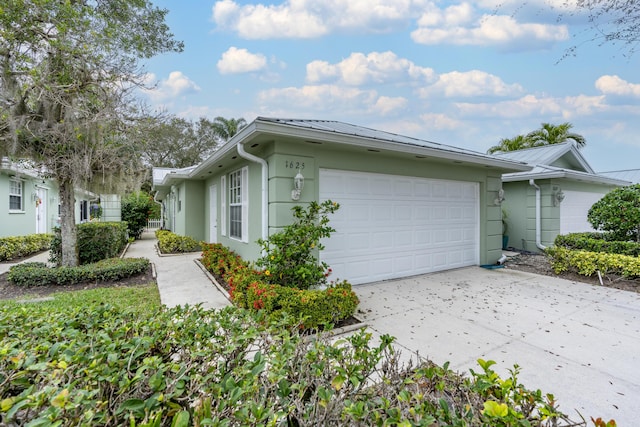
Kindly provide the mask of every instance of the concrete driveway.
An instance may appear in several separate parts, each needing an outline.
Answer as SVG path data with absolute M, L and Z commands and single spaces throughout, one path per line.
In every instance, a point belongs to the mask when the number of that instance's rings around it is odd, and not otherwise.
M 478 267 L 461 269 L 353 287 L 361 300 L 359 317 L 376 333 L 393 335 L 405 355 L 413 353 L 440 364 L 449 361 L 451 369 L 468 373 L 469 368 L 480 369 L 475 362 L 479 358 L 495 360 L 497 364 L 494 368 L 503 376 L 515 363 L 521 366 L 520 381 L 529 388 L 554 394 L 561 410 L 577 421 L 576 409 L 588 420 L 591 416 L 617 420 L 618 426 L 636 426 L 640 401 L 640 294 L 505 269 L 489 270 Z

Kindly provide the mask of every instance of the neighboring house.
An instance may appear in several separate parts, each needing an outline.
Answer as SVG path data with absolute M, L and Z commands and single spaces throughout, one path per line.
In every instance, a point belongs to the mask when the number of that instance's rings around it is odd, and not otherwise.
M 0 207 L 4 206 L 4 209 L 0 208 L 0 237 L 19 236 L 40 233 L 51 233 L 54 227 L 59 226 L 59 190 L 55 180 L 44 177 L 41 171 L 29 167 L 28 162 L 13 162 L 4 157 L 0 163 L 0 199 L 5 201 Z M 86 190 L 76 189 L 75 194 L 76 201 L 75 208 L 76 223 L 90 221 L 90 206 L 99 200 L 99 196 Z M 117 199 L 118 213 L 112 209 L 108 210 L 112 220 L 120 220 L 119 207 L 119 196 L 111 195 L 102 196 L 114 205 Z
M 319 259 L 328 263 L 333 271 L 332 279 L 347 279 L 356 284 L 466 266 L 495 263 L 501 255 L 501 210 L 494 202 L 501 187 L 501 174 L 531 169 L 523 163 L 466 150 L 334 121 L 258 118 L 242 130 L 201 164 L 180 170 L 155 168 L 153 173 L 155 198 L 163 204 L 164 226 L 178 234 L 209 242 L 220 242 L 248 260 L 255 260 L 261 253 L 256 241 L 291 223 L 293 205 L 330 200 L 340 203 L 340 209 L 330 217 L 330 225 L 337 230 L 325 243 Z
M 613 188 L 630 184 L 628 181 L 595 173 L 574 143 L 570 141 L 562 143 L 498 154 L 495 156 L 507 160 L 525 162 L 532 167 L 531 171 L 504 174 L 502 178 L 505 199 L 502 204 L 506 215 L 508 246 L 533 252 L 539 252 L 553 243 L 557 235 L 575 232 L 594 231 L 587 219 L 587 214 L 592 205 Z
M 616 171 L 600 172 L 600 175 L 606 176 L 611 178 L 620 179 L 635 184 L 640 184 L 640 169 L 630 169 L 628 170 L 620 170 Z

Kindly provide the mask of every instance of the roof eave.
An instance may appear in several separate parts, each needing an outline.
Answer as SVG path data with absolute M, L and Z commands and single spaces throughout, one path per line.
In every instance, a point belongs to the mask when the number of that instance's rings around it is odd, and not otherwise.
M 502 180 L 504 182 L 508 182 L 527 181 L 531 179 L 537 180 L 542 179 L 556 179 L 561 178 L 578 181 L 597 184 L 623 186 L 630 185 L 629 181 L 622 180 L 600 176 L 601 175 L 578 174 L 565 171 L 548 171 L 550 172 L 530 173 L 526 173 L 507 174 L 503 175 Z

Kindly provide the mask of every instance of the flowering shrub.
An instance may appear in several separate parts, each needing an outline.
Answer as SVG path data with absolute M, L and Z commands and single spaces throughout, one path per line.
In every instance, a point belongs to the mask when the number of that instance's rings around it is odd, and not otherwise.
M 256 261 L 256 265 L 266 271 L 264 281 L 283 286 L 301 289 L 311 289 L 326 284 L 330 271 L 326 263 L 318 261 L 314 254 L 323 249 L 320 240 L 328 237 L 336 230 L 329 226 L 328 214 L 336 211 L 339 207 L 338 203 L 328 200 L 322 203 L 311 202 L 306 210 L 301 206 L 292 207 L 294 223 L 286 227 L 280 232 L 273 234 L 266 240 L 257 240 L 265 255 Z
M 306 290 L 283 286 L 271 283 L 267 280 L 271 275 L 267 270 L 263 272 L 252 268 L 250 264 L 230 250 L 219 244 L 207 244 L 204 249 L 201 262 L 212 273 L 228 285 L 231 299 L 236 306 L 269 314 L 273 318 L 288 319 L 290 324 L 301 325 L 305 328 L 316 328 L 328 323 L 336 323 L 352 316 L 356 309 L 359 301 L 348 282 L 332 283 L 325 289 Z

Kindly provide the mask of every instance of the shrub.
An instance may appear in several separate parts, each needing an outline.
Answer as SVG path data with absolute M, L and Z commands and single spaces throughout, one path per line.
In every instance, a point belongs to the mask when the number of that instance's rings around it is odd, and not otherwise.
M 622 241 L 608 240 L 612 237 L 608 234 L 598 233 L 572 233 L 564 235 L 558 235 L 553 245 L 570 249 L 577 249 L 594 252 L 601 252 L 633 256 L 640 256 L 640 243 Z
M 231 251 L 219 244 L 210 244 L 205 247 L 202 258 L 202 262 L 206 269 L 226 282 L 230 289 L 229 293 L 233 303 L 239 307 L 268 313 L 272 318 L 287 319 L 291 324 L 300 325 L 305 328 L 317 328 L 329 323 L 335 323 L 348 318 L 354 314 L 359 300 L 347 281 L 336 284 L 331 284 L 325 289 L 302 290 L 270 283 L 266 279 L 271 274 L 268 270 L 264 272 L 253 269 L 249 264 Z
M 142 234 L 153 211 L 155 203 L 152 196 L 144 192 L 138 192 L 136 193 L 132 193 L 122 198 L 121 203 L 121 219 L 127 223 L 129 235 L 138 240 Z
M 557 274 L 566 271 L 574 271 L 581 275 L 590 276 L 599 271 L 604 275 L 609 274 L 620 275 L 627 278 L 633 278 L 640 277 L 640 258 L 633 256 L 578 250 L 573 250 L 561 247 L 547 248 L 546 252 L 551 258 L 551 263 L 554 270 Z
M 113 281 L 145 272 L 149 267 L 149 260 L 145 258 L 113 258 L 77 267 L 61 267 L 49 268 L 45 263 L 29 262 L 15 265 L 10 268 L 7 274 L 7 278 L 10 283 L 21 286 L 71 285 L 87 281 Z
M 614 236 L 614 240 L 623 240 L 621 241 L 633 240 L 640 243 L 640 184 L 636 184 L 628 186 L 617 188 L 608 193 L 591 207 L 587 217 L 594 229 L 610 232 Z
M 166 254 L 169 253 L 180 253 L 201 251 L 203 247 L 204 242 L 199 242 L 188 236 L 181 236 L 166 230 L 157 230 L 155 234 L 158 240 L 158 247 L 162 253 Z
M 120 255 L 126 246 L 127 242 L 127 224 L 123 222 L 88 222 L 76 225 L 79 263 L 82 265 L 97 262 L 104 259 L 116 257 Z M 54 237 L 51 243 L 51 249 L 49 261 L 57 265 L 61 264 L 61 238 L 60 229 L 56 227 Z
M 41 312 L 39 305 L 27 310 L 22 307 L 0 308 L 0 370 L 4 378 L 0 385 L 0 414 L 2 425 L 13 425 L 170 426 L 196 425 L 237 426 L 251 425 L 328 426 L 358 425 L 577 426 L 587 424 L 571 423 L 556 409 L 552 396 L 528 390 L 517 381 L 517 369 L 505 380 L 490 369 L 492 361 L 481 361 L 482 372 L 467 377 L 429 362 L 401 365 L 391 337 L 385 335 L 378 339 L 364 330 L 336 340 L 326 335 L 307 339 L 267 320 L 264 315 L 230 307 L 223 310 L 205 310 L 199 307 L 179 307 L 145 313 L 124 311 L 111 306 L 88 303 L 84 308 L 55 312 Z
M 328 214 L 334 212 L 339 208 L 338 204 L 328 200 L 319 205 L 316 201 L 311 202 L 306 210 L 299 205 L 292 208 L 294 219 L 294 223 L 286 227 L 280 232 L 272 234 L 267 240 L 259 239 L 258 243 L 261 247 L 265 255 L 256 261 L 256 265 L 265 271 L 271 272 L 264 278 L 266 282 L 299 289 L 309 289 L 326 284 L 328 273 L 328 265 L 317 260 L 314 254 L 323 249 L 320 240 L 329 237 L 335 230 L 328 226 Z
M 49 249 L 53 236 L 52 234 L 30 234 L 32 235 L 22 236 L 6 237 L 0 238 L 0 261 L 5 261 L 27 256 Z

